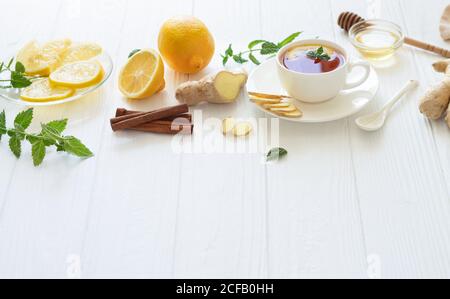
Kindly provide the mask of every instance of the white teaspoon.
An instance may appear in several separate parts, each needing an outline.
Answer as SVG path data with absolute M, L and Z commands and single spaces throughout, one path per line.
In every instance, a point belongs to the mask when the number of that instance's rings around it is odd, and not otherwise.
M 415 80 L 411 80 L 398 92 L 396 96 L 391 99 L 390 101 L 385 104 L 381 111 L 365 116 L 361 117 L 356 120 L 356 125 L 363 130 L 368 131 L 376 131 L 380 129 L 384 126 L 386 120 L 394 105 L 408 92 L 412 90 L 417 87 L 418 87 L 419 83 Z

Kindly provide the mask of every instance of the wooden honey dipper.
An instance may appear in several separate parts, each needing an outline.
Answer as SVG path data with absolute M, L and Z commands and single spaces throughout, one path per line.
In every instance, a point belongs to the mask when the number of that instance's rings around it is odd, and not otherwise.
M 432 52 L 447 58 L 450 58 L 450 51 L 440 47 L 417 40 L 405 36 L 404 42 L 407 44 L 417 48 Z M 343 29 L 348 32 L 352 26 L 356 24 L 365 20 L 365 19 L 354 13 L 350 12 L 344 12 L 340 14 L 338 21 L 338 25 Z

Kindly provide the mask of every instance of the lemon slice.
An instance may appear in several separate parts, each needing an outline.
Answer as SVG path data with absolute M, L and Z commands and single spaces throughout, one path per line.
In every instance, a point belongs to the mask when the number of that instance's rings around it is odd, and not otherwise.
M 57 68 L 61 60 L 61 55 L 69 48 L 72 43 L 73 42 L 69 39 L 65 39 L 61 40 L 57 40 L 49 42 L 43 45 L 41 51 L 42 56 L 44 60 L 48 62 L 49 67 L 51 71 Z
M 34 102 L 46 102 L 59 100 L 67 98 L 73 95 L 75 91 L 73 89 L 62 87 L 53 87 L 50 83 L 49 78 L 45 78 L 34 81 L 32 85 L 22 90 L 20 97 L 25 101 Z
M 61 64 L 62 66 L 76 62 L 84 61 L 89 60 L 101 54 L 103 50 L 100 46 L 94 43 L 83 43 L 79 44 L 73 45 L 66 50 L 61 56 Z
M 102 67 L 99 62 L 93 61 L 85 61 L 81 62 L 78 62 L 66 65 L 61 67 L 52 73 L 50 74 L 49 78 L 51 83 L 56 86 L 60 86 L 79 89 L 80 88 L 84 88 L 92 86 L 100 82 L 104 76 L 104 72 Z
M 121 71 L 119 77 L 119 90 L 127 97 L 133 99 L 140 99 L 149 97 L 162 90 L 165 86 L 164 75 L 164 64 L 159 54 L 155 50 L 149 49 L 145 49 L 133 55 L 128 61 Z
M 29 75 L 38 75 L 45 76 L 49 75 L 50 71 L 49 64 L 48 62 L 42 54 L 41 48 L 39 44 L 35 41 L 31 41 L 20 50 L 16 56 L 16 60 L 20 62 L 25 66 L 26 72 Z

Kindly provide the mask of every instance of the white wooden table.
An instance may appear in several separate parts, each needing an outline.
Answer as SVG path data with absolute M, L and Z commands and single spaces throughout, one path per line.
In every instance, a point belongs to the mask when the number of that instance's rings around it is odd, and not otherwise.
M 41 168 L 33 168 L 28 145 L 24 149 L 23 158 L 16 161 L 3 139 L 0 146 L 0 277 L 33 278 L 118 278 L 122 277 L 163 278 L 450 278 L 450 131 L 443 122 L 430 123 L 419 114 L 416 102 L 427 86 L 442 77 L 432 71 L 431 64 L 438 57 L 406 47 L 401 51 L 397 66 L 378 70 L 381 86 L 375 101 L 363 111 L 369 112 L 379 107 L 408 79 L 420 79 L 421 88 L 408 96 L 397 108 L 383 131 L 371 134 L 360 131 L 354 124 L 355 117 L 321 125 L 306 125 L 280 122 L 280 144 L 289 150 L 289 157 L 276 165 L 261 164 L 261 153 L 226 154 L 220 153 L 173 153 L 171 137 L 136 133 L 112 133 L 108 121 L 118 106 L 143 110 L 175 103 L 173 92 L 177 85 L 190 77 L 166 70 L 167 90 L 155 98 L 137 103 L 124 100 L 118 92 L 115 73 L 105 88 L 81 101 L 51 108 L 37 108 L 34 129 L 47 119 L 70 118 L 69 133 L 79 137 L 94 151 L 96 157 L 84 161 L 51 151 Z M 4 58 L 30 39 L 46 40 L 61 37 L 82 41 L 97 41 L 111 53 L 118 69 L 133 48 L 156 47 L 158 29 L 165 19 L 178 14 L 194 14 L 207 23 L 216 38 L 217 56 L 232 41 L 237 47 L 259 37 L 278 40 L 297 30 L 338 41 L 353 51 L 346 37 L 335 24 L 340 11 L 351 10 L 368 17 L 381 17 L 399 23 L 410 36 L 445 46 L 438 33 L 438 19 L 448 1 L 442 0 L 343 0 L 284 0 L 276 2 L 267 0 L 171 0 L 159 1 L 137 0 L 17 0 L 3 2 L 1 24 L 4 30 L 0 39 L 0 54 Z M 242 97 L 236 106 L 202 106 L 204 118 L 233 116 L 265 118 Z M 0 109 L 6 109 L 9 125 L 14 115 L 23 108 L 0 99 Z M 220 65 L 218 57 L 208 70 L 191 78 L 198 78 Z

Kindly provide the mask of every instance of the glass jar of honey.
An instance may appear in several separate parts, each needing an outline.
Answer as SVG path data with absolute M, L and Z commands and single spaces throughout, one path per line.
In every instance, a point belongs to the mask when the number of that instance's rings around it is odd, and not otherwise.
M 365 59 L 378 61 L 387 59 L 393 56 L 398 49 L 403 45 L 405 36 L 400 26 L 388 21 L 382 20 L 366 20 L 353 25 L 349 31 L 349 35 L 352 43 L 355 47 Z

